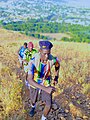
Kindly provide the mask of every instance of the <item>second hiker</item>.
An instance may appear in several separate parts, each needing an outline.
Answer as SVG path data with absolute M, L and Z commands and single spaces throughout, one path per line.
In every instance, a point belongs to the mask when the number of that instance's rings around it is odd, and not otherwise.
M 24 70 L 26 74 L 26 78 L 25 82 L 28 87 L 27 75 L 28 77 L 27 71 L 28 73 L 28 63 L 37 51 L 34 47 L 33 43 L 31 42 L 28 43 L 28 48 L 24 51 L 24 55 L 23 59 L 24 63 Z

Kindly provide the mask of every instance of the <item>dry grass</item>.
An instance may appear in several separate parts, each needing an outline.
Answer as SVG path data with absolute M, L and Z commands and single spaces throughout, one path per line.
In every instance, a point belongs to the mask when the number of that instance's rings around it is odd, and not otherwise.
M 12 110 L 14 115 L 18 112 L 14 112 L 19 110 L 23 111 L 23 105 L 21 101 L 21 96 L 22 95 L 18 93 L 22 91 L 21 90 L 22 86 L 20 84 L 20 80 L 17 81 L 16 76 L 16 68 L 18 68 L 19 62 L 18 64 L 17 55 L 17 51 L 21 45 L 23 45 L 24 42 L 28 42 L 33 40 L 35 47 L 36 48 L 38 49 L 38 40 L 35 39 L 31 37 L 28 37 L 19 33 L 11 31 L 3 30 L 5 29 L 0 29 L 0 75 L 1 73 L 0 80 L 0 94 L 1 95 L 3 96 L 4 102 L 0 96 L 0 103 L 3 101 L 2 108 L 3 109 L 4 107 L 4 110 L 5 116 L 7 112 L 7 116 L 11 115 L 12 116 L 12 118 L 13 120 L 13 115 L 10 114 Z M 79 85 L 79 83 L 82 87 L 77 91 L 85 95 L 87 96 L 85 97 L 90 97 L 90 80 L 88 81 L 87 82 L 87 78 L 90 78 L 90 55 L 90 45 L 89 45 L 85 43 L 73 43 L 56 41 L 52 41 L 54 45 L 54 46 L 52 49 L 52 53 L 60 59 L 61 63 L 60 75 L 59 80 L 59 88 L 57 85 L 57 95 L 67 89 L 75 85 Z M 50 35 L 53 37 L 56 35 L 56 39 L 61 39 L 65 34 L 48 34 L 46 35 Z M 70 111 L 73 115 L 76 109 L 77 111 L 77 108 L 72 105 L 70 107 Z M 15 117 L 19 117 L 19 116 L 23 117 L 24 115 L 24 113 L 19 112 Z M 9 105 L 8 102 L 7 98 L 11 100 L 12 106 Z M 13 85 L 14 87 L 16 84 L 19 90 L 19 91 L 15 89 L 13 89 Z M 10 96 L 10 92 L 8 91 L 12 91 L 13 96 Z M 10 97 L 6 97 L 7 92 Z M 15 99 L 13 102 L 12 100 L 14 95 Z M 82 114 L 78 112 L 78 111 L 74 114 Z M 1 87 L 5 84 L 5 88 Z M 75 93 L 77 90 L 78 89 L 74 89 Z M 74 91 L 72 96 L 71 94 L 71 97 L 74 96 Z M 7 104 L 8 108 L 6 109 L 5 105 L 6 106 Z M 5 94 L 1 92 L 4 90 Z M 18 95 L 19 97 L 20 99 L 18 99 Z M 20 103 L 20 107 L 18 106 Z M 0 110 L 1 110 L 1 106 L 0 106 Z M 71 108 L 75 108 L 74 110 Z M 18 94 L 17 96 L 15 95 Z M 9 98 L 11 97 L 12 99 Z M 25 119 L 24 117 L 23 120 Z M 9 85 L 11 84 L 11 86 Z M 14 91 L 16 90 L 16 92 Z M 9 82 L 6 82 L 7 81 Z M 10 84 L 9 83 L 10 81 Z M 3 113 L 2 114 L 3 116 Z
M 39 33 L 42 35 L 47 36 L 51 38 L 56 40 L 60 40 L 64 37 L 70 38 L 70 35 L 63 33 Z
M 0 29 L 0 41 L 5 41 L 6 39 L 7 43 L 9 40 L 9 42 L 12 41 L 16 41 L 20 42 L 17 40 L 25 40 L 29 39 L 32 40 L 36 40 L 36 38 L 26 36 L 15 31 L 6 30 L 1 28 Z

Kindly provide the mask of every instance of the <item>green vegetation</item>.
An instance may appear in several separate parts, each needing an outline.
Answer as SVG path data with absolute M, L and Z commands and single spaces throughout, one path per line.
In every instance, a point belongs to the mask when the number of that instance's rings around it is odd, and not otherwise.
M 60 40 L 64 41 L 68 41 L 81 42 L 85 42 L 90 43 L 90 34 L 89 36 L 90 30 L 90 26 L 84 26 L 75 24 L 75 26 L 73 23 L 73 25 L 69 23 L 68 24 L 63 22 L 64 23 L 59 23 L 53 22 L 55 23 L 44 21 L 43 20 L 43 19 L 38 20 L 34 19 L 30 19 L 32 20 L 28 20 L 27 22 L 15 22 L 4 24 L 3 25 L 4 28 L 9 30 L 20 31 L 20 32 L 29 36 L 31 36 L 41 39 L 47 39 L 47 37 L 45 36 L 40 35 L 40 33 L 66 33 L 70 34 L 71 38 L 69 38 L 65 37 Z

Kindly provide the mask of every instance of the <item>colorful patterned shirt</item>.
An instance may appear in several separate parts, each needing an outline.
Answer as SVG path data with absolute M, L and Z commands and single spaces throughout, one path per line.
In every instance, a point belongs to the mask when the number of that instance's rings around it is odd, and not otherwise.
M 28 70 L 29 68 L 28 73 L 28 74 L 32 74 L 34 76 L 34 80 L 39 84 L 44 84 L 44 86 L 50 86 L 51 80 L 51 67 L 57 62 L 57 58 L 53 58 L 51 59 L 50 57 L 50 61 L 49 59 L 46 64 L 45 64 L 40 61 L 40 56 L 38 52 L 36 55 L 36 56 L 33 57 L 28 64 Z

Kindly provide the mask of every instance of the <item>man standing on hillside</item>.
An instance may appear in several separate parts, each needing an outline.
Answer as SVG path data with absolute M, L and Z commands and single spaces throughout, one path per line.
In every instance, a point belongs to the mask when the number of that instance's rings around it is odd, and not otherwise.
M 37 50 L 35 48 L 34 50 L 34 46 L 32 42 L 29 42 L 28 44 L 28 48 L 24 51 L 24 55 L 23 59 L 24 65 L 24 70 L 26 74 L 26 78 L 25 82 L 27 86 L 29 85 L 27 80 L 28 72 L 27 74 L 28 70 L 28 63 L 34 55 L 36 52 L 37 54 Z
M 22 45 L 18 51 L 18 58 L 20 63 L 20 67 L 22 70 L 23 66 L 23 62 L 24 52 L 27 48 L 27 43 L 25 42 L 23 46 Z
M 33 117 L 35 112 L 35 107 L 37 100 L 39 94 L 41 94 L 42 98 L 42 102 L 45 102 L 45 106 L 41 120 L 46 120 L 46 118 L 50 110 L 52 102 L 52 94 L 55 90 L 55 88 L 51 86 L 51 69 L 54 64 L 55 66 L 55 74 L 54 83 L 56 84 L 58 82 L 58 78 L 60 65 L 58 60 L 57 57 L 52 56 L 51 53 L 51 49 L 53 46 L 51 42 L 47 41 L 41 41 L 39 42 L 40 48 L 40 52 L 35 54 L 35 55 L 31 60 L 28 65 L 29 69 L 28 74 L 28 80 L 30 84 L 30 98 L 32 102 L 32 107 L 29 114 L 32 118 Z

